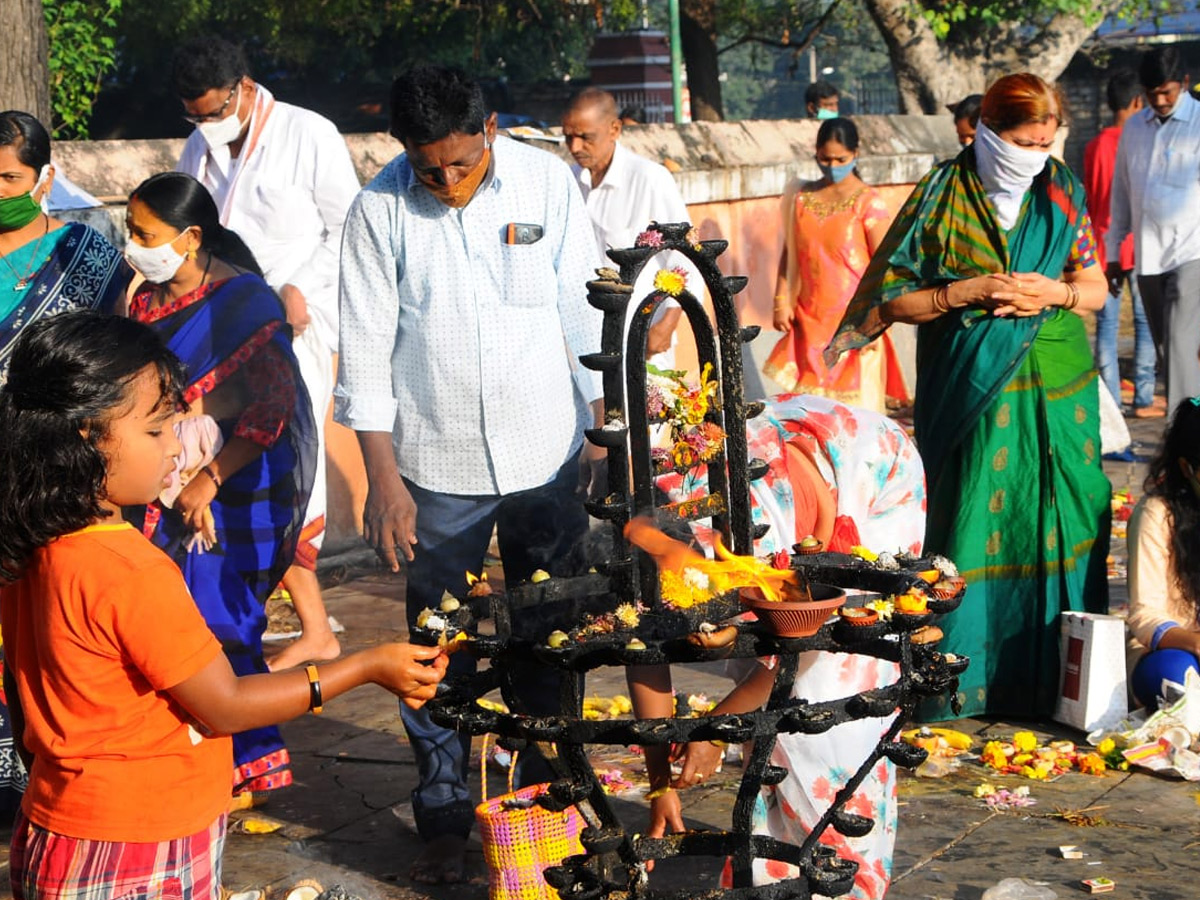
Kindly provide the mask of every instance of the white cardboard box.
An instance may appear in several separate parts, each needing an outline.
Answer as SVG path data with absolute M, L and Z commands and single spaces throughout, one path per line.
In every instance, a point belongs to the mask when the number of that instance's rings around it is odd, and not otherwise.
M 1061 647 L 1059 695 L 1054 719 L 1087 733 L 1105 723 L 1115 723 L 1128 714 L 1126 662 L 1125 657 L 1126 633 L 1124 619 L 1116 616 L 1079 612 L 1066 612 L 1061 615 Z

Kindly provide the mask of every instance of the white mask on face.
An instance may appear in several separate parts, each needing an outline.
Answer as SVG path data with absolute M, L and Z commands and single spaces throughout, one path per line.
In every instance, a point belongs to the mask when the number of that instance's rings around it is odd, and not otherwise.
M 228 145 L 239 137 L 244 127 L 244 123 L 239 119 L 240 103 L 242 92 L 240 84 L 237 89 L 237 97 L 233 112 L 224 118 L 213 122 L 204 122 L 197 124 L 196 129 L 200 132 L 211 151 Z
M 1005 141 L 980 120 L 974 143 L 977 170 L 986 193 L 995 205 L 999 222 L 1007 230 L 1014 226 L 1019 215 L 1022 202 L 1035 177 L 1045 169 L 1049 159 L 1049 150 L 1037 150 L 1020 147 Z
M 179 238 L 177 237 L 155 247 L 146 247 L 129 240 L 124 249 L 125 259 L 149 282 L 155 284 L 165 284 L 173 278 L 186 259 L 185 255 L 178 253 L 172 243 Z

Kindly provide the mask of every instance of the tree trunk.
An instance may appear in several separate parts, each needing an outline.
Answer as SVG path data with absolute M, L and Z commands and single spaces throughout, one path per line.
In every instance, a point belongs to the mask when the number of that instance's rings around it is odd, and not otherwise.
M 48 69 L 47 65 L 48 51 L 42 0 L 0 0 L 0 21 L 5 21 L 9 36 L 4 42 L 4 52 L 0 54 L 0 109 L 15 109 L 27 112 L 37 117 L 48 130 L 52 127 Z
M 687 71 L 687 81 L 690 98 L 692 120 L 698 121 L 720 121 L 724 119 L 716 38 L 716 0 L 680 0 L 680 23 L 682 52 Z
M 968 35 L 953 31 L 944 42 L 938 40 L 931 26 L 920 15 L 912 0 L 864 0 L 865 6 L 884 39 L 894 71 L 903 112 L 913 114 L 936 114 L 972 93 L 983 93 L 989 83 L 1004 74 L 1028 70 L 1051 82 L 1058 79 L 1080 47 L 1095 31 L 1081 17 L 1064 13 L 1056 17 L 1031 39 L 1026 22 L 1009 22 L 982 35 Z M 1115 8 L 1121 0 L 1105 0 L 1100 5 L 1105 11 Z

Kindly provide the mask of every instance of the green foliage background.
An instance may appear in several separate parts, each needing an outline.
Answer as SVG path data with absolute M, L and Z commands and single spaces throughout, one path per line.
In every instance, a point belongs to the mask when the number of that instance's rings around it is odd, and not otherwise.
M 651 27 L 666 29 L 666 0 L 475 0 L 42 0 L 49 36 L 54 135 L 59 138 L 86 137 L 96 95 L 103 87 L 119 109 L 106 119 L 173 121 L 179 127 L 166 83 L 172 49 L 187 35 L 206 29 L 246 44 L 254 73 L 270 84 L 287 84 L 292 96 L 336 96 L 335 105 L 373 90 L 377 99 L 395 73 L 417 63 L 451 63 L 499 84 L 559 83 L 587 77 L 586 56 L 596 33 L 640 27 L 645 8 Z M 731 119 L 803 115 L 802 93 L 810 78 L 806 48 L 815 22 L 823 26 L 812 42 L 820 68 L 834 67 L 828 78 L 852 98 L 857 87 L 870 84 L 885 94 L 892 82 L 886 47 L 860 0 L 712 0 L 716 3 L 719 58 L 726 115 Z M 939 40 L 951 44 L 984 41 L 1004 23 L 1026 22 L 1031 28 L 1061 12 L 1083 13 L 1089 25 L 1098 24 L 1105 5 L 1095 0 L 910 0 L 914 12 L 928 20 Z M 1131 16 L 1151 15 L 1178 6 L 1178 0 L 1123 0 L 1122 11 Z
M 52 129 L 55 138 L 73 138 L 86 137 L 93 103 L 100 88 L 101 79 L 116 63 L 116 28 L 122 0 L 42 0 L 47 29 L 51 101 L 54 118 Z

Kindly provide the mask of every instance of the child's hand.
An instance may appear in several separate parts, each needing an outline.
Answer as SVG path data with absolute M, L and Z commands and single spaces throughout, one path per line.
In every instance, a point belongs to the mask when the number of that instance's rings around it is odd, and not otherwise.
M 436 646 L 422 646 L 409 643 L 390 643 L 377 648 L 380 655 L 375 682 L 401 698 L 410 708 L 417 709 L 434 696 L 437 685 L 444 677 L 449 657 Z
M 671 788 L 667 788 L 650 799 L 650 821 L 646 836 L 650 838 L 662 838 L 668 833 L 682 833 L 687 830 L 682 819 L 682 810 L 679 794 Z M 653 861 L 648 861 L 646 867 L 648 872 L 654 869 Z

